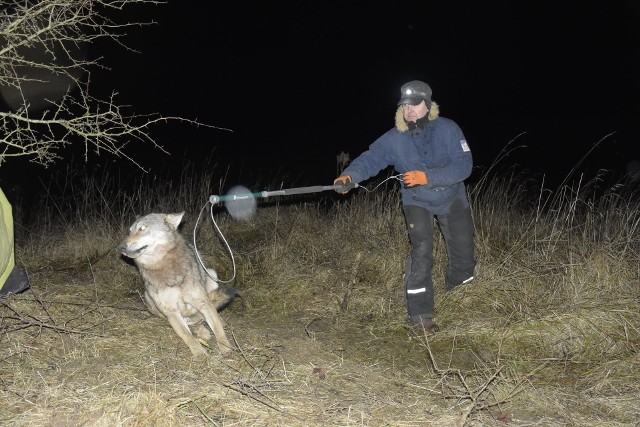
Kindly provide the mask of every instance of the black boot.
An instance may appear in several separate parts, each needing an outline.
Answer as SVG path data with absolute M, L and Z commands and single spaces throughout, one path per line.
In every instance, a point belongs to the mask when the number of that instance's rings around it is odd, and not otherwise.
M 17 266 L 14 266 L 6 281 L 0 290 L 0 296 L 6 296 L 10 294 L 16 294 L 24 291 L 30 287 L 30 282 L 28 277 L 25 271 L 21 268 Z
M 435 333 L 439 331 L 439 327 L 432 318 L 420 315 L 415 315 L 413 316 L 409 316 L 408 321 L 409 326 L 417 332 L 423 332 L 427 334 L 431 334 Z

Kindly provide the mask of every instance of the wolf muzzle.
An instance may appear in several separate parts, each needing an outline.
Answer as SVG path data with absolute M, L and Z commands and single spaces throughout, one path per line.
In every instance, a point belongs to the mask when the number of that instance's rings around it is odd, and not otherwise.
M 145 245 L 139 248 L 135 249 L 131 249 L 126 243 L 123 242 L 118 245 L 118 250 L 126 257 L 134 259 L 141 255 L 144 250 L 145 249 L 146 249 L 148 245 Z

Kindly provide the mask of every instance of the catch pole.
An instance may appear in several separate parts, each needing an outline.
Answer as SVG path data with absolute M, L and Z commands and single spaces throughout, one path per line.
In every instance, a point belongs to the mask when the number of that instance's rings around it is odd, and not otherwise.
M 314 193 L 332 190 L 340 192 L 344 192 L 358 187 L 358 184 L 351 182 L 344 184 L 340 183 L 334 185 L 301 187 L 270 191 L 264 191 L 252 193 L 225 195 L 211 195 L 209 200 L 212 204 L 216 204 L 220 202 L 234 201 L 250 199 L 265 198 L 275 196 L 294 195 Z

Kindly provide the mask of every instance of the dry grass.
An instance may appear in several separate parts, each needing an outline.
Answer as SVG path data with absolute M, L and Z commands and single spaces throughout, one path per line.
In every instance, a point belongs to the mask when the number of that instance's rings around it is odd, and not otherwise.
M 30 291 L 0 300 L 0 395 L 3 402 L 0 423 L 7 426 L 299 426 L 468 426 L 491 425 L 542 426 L 631 426 L 639 424 L 640 366 L 640 210 L 637 181 L 627 180 L 604 189 L 599 181 L 566 183 L 555 191 L 539 190 L 522 177 L 483 179 L 471 191 L 477 228 L 478 280 L 449 294 L 441 286 L 446 258 L 443 240 L 436 242 L 437 318 L 442 331 L 432 337 L 404 329 L 402 268 L 409 249 L 396 189 L 389 182 L 371 194 L 360 189 L 345 199 L 332 194 L 263 203 L 252 221 L 235 222 L 220 209 L 214 216 L 233 249 L 238 270 L 235 285 L 245 295 L 222 313 L 239 350 L 233 360 L 220 359 L 214 347 L 209 360 L 196 361 L 166 323 L 149 315 L 140 297 L 141 281 L 135 269 L 120 259 L 114 248 L 136 213 L 187 210 L 184 233 L 191 233 L 203 202 L 226 178 L 197 178 L 198 174 L 185 172 L 180 182 L 161 186 L 145 177 L 125 191 L 114 192 L 112 176 L 84 180 L 85 188 L 53 189 L 29 219 L 18 209 L 17 261 L 27 269 L 33 285 Z M 206 262 L 217 268 L 223 280 L 232 276 L 231 262 L 210 221 L 198 228 L 198 245 Z

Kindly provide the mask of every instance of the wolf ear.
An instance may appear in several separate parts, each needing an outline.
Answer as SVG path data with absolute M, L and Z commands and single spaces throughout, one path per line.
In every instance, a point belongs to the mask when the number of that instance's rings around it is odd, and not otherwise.
M 184 211 L 180 213 L 168 214 L 165 215 L 165 221 L 169 224 L 173 226 L 173 228 L 177 229 L 180 223 L 185 212 Z

